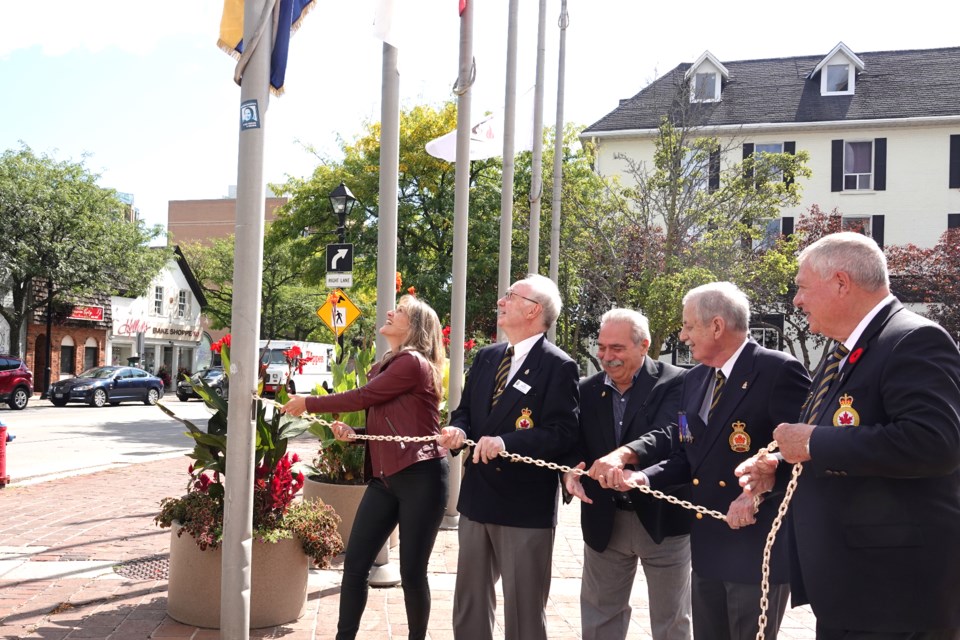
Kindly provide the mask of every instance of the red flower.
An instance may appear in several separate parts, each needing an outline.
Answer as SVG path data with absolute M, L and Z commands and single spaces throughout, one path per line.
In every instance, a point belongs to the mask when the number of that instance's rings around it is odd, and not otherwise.
M 402 279 L 401 274 L 398 270 L 396 273 L 396 292 L 399 293 L 402 287 Z
M 414 286 L 412 286 L 407 289 L 408 294 L 415 297 L 416 295 L 416 290 Z
M 848 357 L 848 363 L 853 364 L 857 362 L 864 352 L 863 348 L 856 348 Z
M 442 329 L 443 336 L 449 338 L 451 331 L 451 326 L 447 326 Z
M 231 334 L 226 334 L 221 340 L 225 346 L 230 347 L 231 345 Z
M 327 302 L 332 306 L 336 307 L 339 302 L 339 297 L 336 292 L 332 292 L 328 295 Z
M 465 351 L 469 351 L 476 346 L 476 343 L 474 339 L 470 339 L 465 342 L 464 343 L 464 349 Z

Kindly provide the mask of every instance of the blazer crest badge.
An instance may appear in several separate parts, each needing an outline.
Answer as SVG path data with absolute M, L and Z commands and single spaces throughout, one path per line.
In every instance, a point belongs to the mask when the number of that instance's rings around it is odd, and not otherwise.
M 727 440 L 732 451 L 739 453 L 744 453 L 750 451 L 751 439 L 750 435 L 746 431 L 746 424 L 741 421 L 737 421 L 731 424 L 733 431 L 729 436 Z
M 854 398 L 846 393 L 839 398 L 840 408 L 833 414 L 833 426 L 842 427 L 854 427 L 860 425 L 860 417 L 857 411 L 853 407 Z
M 532 411 L 528 408 L 523 408 L 521 411 L 521 416 L 516 420 L 515 425 L 516 429 L 521 430 L 529 429 L 533 427 L 534 423 L 531 417 Z

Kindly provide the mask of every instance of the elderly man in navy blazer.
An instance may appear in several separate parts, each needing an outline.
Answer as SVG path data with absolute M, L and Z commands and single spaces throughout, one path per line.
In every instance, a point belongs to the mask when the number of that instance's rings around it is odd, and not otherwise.
M 727 522 L 696 514 L 691 531 L 692 571 L 692 607 L 694 638 L 716 640 L 752 640 L 758 634 L 764 542 L 782 498 L 782 493 L 768 496 L 755 512 L 753 500 L 743 493 L 734 472 L 737 466 L 772 441 L 774 427 L 798 414 L 809 387 L 809 378 L 802 364 L 788 354 L 763 347 L 749 338 L 749 300 L 732 282 L 714 282 L 693 289 L 684 296 L 681 338 L 690 348 L 693 356 L 700 364 L 685 375 L 678 426 L 684 443 L 669 459 L 636 474 L 656 490 L 682 483 L 691 486 L 692 502 L 727 514 Z M 785 611 L 789 592 L 786 545 L 781 543 L 773 547 L 770 564 L 770 602 L 764 637 L 775 638 Z
M 783 461 L 804 464 L 788 512 L 793 605 L 809 602 L 817 619 L 817 640 L 955 640 L 960 638 L 960 353 L 953 338 L 940 326 L 905 309 L 890 292 L 885 255 L 873 240 L 857 233 L 836 233 L 820 239 L 800 253 L 795 305 L 806 314 L 811 330 L 835 341 L 819 370 L 799 421 L 779 425 L 774 433 Z M 751 494 L 764 495 L 779 463 L 775 456 L 763 455 L 740 466 L 740 482 Z
M 550 587 L 554 532 L 557 521 L 559 474 L 546 468 L 505 459 L 499 455 L 502 451 L 554 462 L 577 443 L 578 367 L 570 357 L 543 336 L 559 315 L 561 303 L 556 284 L 541 275 L 530 275 L 514 283 L 497 302 L 497 324 L 509 341 L 480 349 L 469 371 L 460 404 L 451 414 L 451 426 L 442 429 L 440 444 L 453 450 L 463 448 L 465 438 L 477 443 L 466 460 L 459 498 L 459 556 L 453 610 L 454 636 L 466 640 L 492 639 L 496 601 L 495 584 L 502 577 L 506 640 L 547 640 L 545 609 Z
M 656 640 L 691 640 L 689 511 L 635 490 L 627 493 L 601 487 L 596 479 L 624 467 L 644 468 L 669 456 L 677 443 L 676 437 L 653 438 L 649 444 L 642 438 L 661 428 L 669 433 L 677 418 L 684 369 L 649 358 L 650 335 L 647 317 L 632 309 L 613 309 L 603 314 L 597 341 L 597 356 L 603 371 L 580 382 L 580 438 L 578 448 L 567 457 L 567 465 L 590 469 L 586 478 L 569 471 L 564 478 L 567 493 L 581 500 L 581 525 L 585 545 L 580 600 L 583 640 L 625 640 L 632 612 L 629 602 L 638 562 L 642 564 L 647 585 L 652 638 Z

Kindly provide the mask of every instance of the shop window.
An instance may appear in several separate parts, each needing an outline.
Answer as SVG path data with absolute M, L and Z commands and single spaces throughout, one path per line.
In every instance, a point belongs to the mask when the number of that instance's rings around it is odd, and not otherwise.
M 75 346 L 73 340 L 69 337 L 65 337 L 61 343 L 60 352 L 60 373 L 68 375 L 76 375 L 75 354 Z

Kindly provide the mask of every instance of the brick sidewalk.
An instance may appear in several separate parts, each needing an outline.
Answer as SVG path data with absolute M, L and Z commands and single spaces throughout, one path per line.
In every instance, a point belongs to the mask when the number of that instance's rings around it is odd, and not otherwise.
M 20 487 L 15 485 L 0 489 L 0 638 L 59 640 L 77 639 L 140 640 L 151 638 L 189 638 L 195 640 L 219 638 L 219 632 L 181 625 L 166 616 L 166 577 L 162 572 L 169 549 L 169 530 L 159 528 L 152 523 L 162 497 L 180 495 L 185 491 L 187 458 L 177 457 Z M 561 640 L 580 638 L 579 587 L 583 542 L 580 534 L 578 506 L 562 507 L 553 560 L 553 584 L 548 606 L 549 637 Z M 305 614 L 297 623 L 251 631 L 251 638 L 283 637 L 289 640 L 333 640 L 340 592 L 338 573 L 311 571 L 310 588 Z M 456 531 L 441 531 L 429 567 L 433 598 L 429 639 L 452 640 L 452 595 L 458 553 Z M 407 632 L 400 588 L 371 589 L 360 636 L 364 640 L 406 639 Z M 632 640 L 650 639 L 645 585 L 641 571 L 632 593 L 633 619 L 628 637 Z M 807 606 L 788 611 L 779 638 L 794 640 L 813 640 L 815 621 Z M 498 637 L 502 638 L 502 615 L 498 614 Z M 162 574 L 150 573 L 159 567 Z

